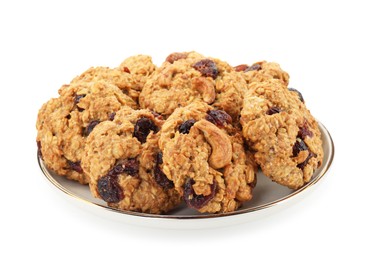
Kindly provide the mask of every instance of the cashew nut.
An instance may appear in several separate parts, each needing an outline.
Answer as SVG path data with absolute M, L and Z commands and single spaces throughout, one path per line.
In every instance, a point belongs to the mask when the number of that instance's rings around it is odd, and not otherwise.
M 196 128 L 203 132 L 205 138 L 212 148 L 212 152 L 209 158 L 209 165 L 215 169 L 218 169 L 223 167 L 230 163 L 232 158 L 232 147 L 231 142 L 227 135 L 220 129 L 216 126 L 210 122 L 204 119 L 203 119 L 193 124 Z
M 197 77 L 199 78 L 194 78 L 192 81 L 192 87 L 196 90 L 201 93 L 203 101 L 209 104 L 213 103 L 215 99 L 215 88 L 214 83 L 211 79 L 204 77 Z

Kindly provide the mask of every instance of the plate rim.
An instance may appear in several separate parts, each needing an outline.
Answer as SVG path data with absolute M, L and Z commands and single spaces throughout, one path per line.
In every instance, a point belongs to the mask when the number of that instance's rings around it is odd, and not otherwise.
M 182 215 L 160 214 L 156 214 L 144 213 L 126 210 L 121 210 L 110 207 L 106 205 L 102 205 L 86 199 L 82 198 L 59 183 L 52 175 L 44 164 L 42 159 L 37 154 L 37 160 L 40 168 L 47 180 L 65 194 L 73 198 L 93 206 L 116 213 L 121 214 L 153 219 L 179 219 L 183 220 L 206 219 L 210 219 L 240 215 L 264 210 L 287 202 L 297 195 L 309 189 L 319 182 L 326 174 L 330 168 L 334 159 L 335 149 L 333 139 L 327 128 L 323 124 L 318 121 L 318 123 L 329 138 L 329 147 L 331 152 L 329 156 L 327 165 L 309 182 L 302 187 L 285 196 L 276 200 L 249 208 L 236 210 L 237 211 L 221 213 L 193 215 Z

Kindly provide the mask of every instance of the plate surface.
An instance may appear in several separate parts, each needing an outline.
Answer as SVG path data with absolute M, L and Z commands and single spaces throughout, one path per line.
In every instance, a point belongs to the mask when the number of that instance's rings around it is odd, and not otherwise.
M 271 181 L 260 172 L 257 175 L 257 184 L 253 192 L 253 199 L 243 204 L 241 208 L 236 211 L 228 213 L 212 214 L 201 214 L 182 205 L 168 214 L 160 215 L 141 213 L 129 211 L 121 211 L 108 207 L 104 201 L 93 197 L 90 192 L 89 187 L 67 179 L 57 175 L 46 168 L 42 160 L 38 156 L 38 161 L 41 169 L 48 181 L 61 191 L 68 195 L 72 200 L 104 217 L 111 217 L 116 220 L 125 222 L 131 224 L 154 227 L 183 229 L 196 228 L 208 228 L 236 224 L 248 221 L 264 215 L 270 214 L 274 211 L 286 206 L 300 198 L 316 184 L 317 184 L 328 171 L 332 163 L 334 156 L 334 145 L 330 134 L 323 124 L 319 123 L 320 130 L 322 135 L 324 154 L 324 159 L 321 167 L 314 173 L 311 181 L 301 188 L 297 190 L 293 190 L 277 184 Z

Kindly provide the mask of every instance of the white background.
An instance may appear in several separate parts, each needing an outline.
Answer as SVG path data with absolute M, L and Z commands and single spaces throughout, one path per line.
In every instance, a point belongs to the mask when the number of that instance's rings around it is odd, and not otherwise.
M 216 1 L 134 1 L 0 1 L 0 87 L 1 125 L 0 129 L 1 175 L 0 252 L 0 259 L 65 259 L 79 257 L 94 259 L 125 259 L 129 258 L 152 259 L 216 259 L 323 259 L 370 259 L 370 194 L 371 134 L 369 126 L 371 110 L 369 93 L 371 69 L 370 10 L 366 1 Z M 291 74 L 290 86 L 301 91 L 311 112 L 331 131 L 336 147 L 335 160 L 328 176 L 321 181 L 316 189 L 297 204 L 265 218 L 239 225 L 208 230 L 168 230 L 138 227 L 110 221 L 79 208 L 46 181 L 36 163 L 35 123 L 38 110 L 49 98 L 57 96 L 57 89 L 91 66 L 116 66 L 126 57 L 138 54 L 150 54 L 156 64 L 160 64 L 170 52 L 195 50 L 205 55 L 217 57 L 234 65 L 262 60 L 275 61 Z

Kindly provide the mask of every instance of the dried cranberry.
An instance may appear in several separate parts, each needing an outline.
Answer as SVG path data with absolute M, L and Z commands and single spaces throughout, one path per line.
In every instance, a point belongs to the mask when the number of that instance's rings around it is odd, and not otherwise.
M 102 199 L 107 202 L 112 203 L 116 203 L 122 200 L 123 198 L 123 193 L 122 189 L 118 183 L 118 180 L 117 175 L 112 175 L 108 174 L 104 176 L 103 176 L 98 179 L 98 186 L 97 190 Z
M 162 152 L 159 152 L 156 157 L 156 163 L 158 164 L 162 164 L 163 162 L 163 156 Z
M 304 160 L 305 161 L 301 163 L 296 166 L 302 170 L 304 170 L 304 167 L 308 164 L 309 160 L 313 157 L 316 157 L 316 155 L 311 152 L 310 151 L 308 157 Z
M 155 180 L 157 184 L 161 186 L 162 188 L 166 190 L 174 188 L 174 183 L 170 180 L 167 177 L 163 172 L 159 166 L 158 165 L 155 167 L 154 174 Z
M 37 153 L 38 157 L 42 158 L 41 145 L 41 141 L 37 141 Z
M 156 159 L 156 165 L 154 171 L 154 176 L 156 183 L 166 190 L 174 188 L 174 183 L 170 180 L 167 177 L 163 172 L 160 167 L 159 165 L 163 163 L 162 158 L 162 153 L 158 153 Z
M 157 126 L 155 125 L 153 121 L 148 118 L 142 117 L 144 118 L 140 118 L 136 123 L 134 129 L 133 137 L 136 137 L 141 143 L 145 143 L 147 137 L 150 132 L 150 131 L 157 132 L 158 130 Z
M 211 110 L 207 112 L 206 119 L 207 120 L 220 127 L 223 127 L 224 125 L 232 122 L 232 119 L 230 115 L 224 111 L 222 110 Z
M 278 113 L 282 112 L 281 111 L 281 109 L 277 107 L 272 107 L 265 113 L 268 115 L 272 115 Z
M 76 95 L 74 99 L 74 103 L 76 104 L 80 102 L 80 100 L 86 96 L 86 94 L 82 94 L 80 95 Z
M 307 146 L 302 139 L 298 138 L 297 139 L 297 140 L 294 145 L 293 148 L 293 155 L 294 157 L 299 156 L 297 155 L 301 152 L 300 151 L 308 150 L 308 147 Z
M 109 114 L 108 117 L 109 120 L 112 121 L 114 120 L 116 114 L 117 113 L 113 112 Z
M 204 59 L 198 62 L 193 65 L 193 68 L 200 72 L 203 76 L 207 77 L 211 77 L 215 80 L 219 72 L 218 73 L 218 69 L 214 61 L 213 61 L 209 59 Z
M 299 128 L 298 137 L 299 137 L 304 140 L 306 138 L 304 137 L 310 136 L 308 137 L 313 137 L 313 133 L 310 131 L 308 126 L 306 122 L 302 127 Z
M 258 71 L 262 69 L 261 65 L 257 63 L 258 64 L 253 64 L 253 65 L 248 67 L 248 68 L 244 70 L 244 72 L 253 71 L 255 70 Z
M 302 95 L 297 89 L 293 88 L 288 88 L 289 91 L 296 92 L 298 96 L 300 101 L 304 103 L 305 102 L 303 96 Z
M 69 169 L 73 170 L 79 173 L 83 173 L 82 167 L 81 166 L 80 161 L 78 161 L 74 162 L 67 159 L 67 162 Z
M 116 164 L 108 173 L 108 174 L 113 175 L 115 175 L 120 174 L 124 172 L 124 168 L 126 168 L 121 164 Z
M 179 127 L 179 132 L 183 134 L 188 134 L 190 130 L 191 127 L 195 124 L 195 120 L 194 119 L 190 119 L 182 123 Z
M 96 126 L 100 123 L 100 120 L 94 120 L 90 122 L 88 126 L 84 129 L 84 135 L 87 136 L 91 133 Z
M 137 176 L 139 172 L 139 165 L 138 161 L 134 158 L 128 158 L 124 164 L 123 163 L 124 169 L 124 173 L 126 173 L 132 176 Z
M 235 71 L 240 72 L 241 71 L 245 71 L 248 67 L 248 65 L 244 64 L 242 64 L 234 67 Z
M 303 140 L 304 138 L 308 136 L 312 138 L 313 134 L 308 128 L 307 122 L 305 122 L 303 126 L 299 128 L 298 137 L 297 135 L 297 140 L 293 147 L 293 156 L 296 157 L 299 153 L 300 151 L 307 150 L 309 151 L 308 157 L 301 163 L 296 166 L 302 170 L 303 170 L 306 165 L 307 165 L 309 161 L 312 157 L 316 157 L 316 154 L 313 154 L 310 150 L 306 145 Z
M 76 95 L 74 98 L 74 103 L 75 105 L 79 103 L 81 99 L 85 97 L 86 95 L 87 94 L 83 94 L 79 95 Z M 78 111 L 80 112 L 84 111 L 84 109 L 77 106 Z
M 123 69 L 123 72 L 125 72 L 130 74 L 131 73 L 128 67 L 123 67 L 122 71 Z
M 211 192 L 210 194 L 206 196 L 202 195 L 196 195 L 192 186 L 195 182 L 193 179 L 188 179 L 184 185 L 184 189 L 183 198 L 188 206 L 189 207 L 193 208 L 198 209 L 202 208 L 204 206 L 215 197 L 216 191 L 217 186 L 215 180 L 213 183 L 210 188 L 211 188 Z
M 166 58 L 166 61 L 172 64 L 176 61 L 178 60 L 187 58 L 188 54 L 189 53 L 182 52 L 184 53 L 175 52 L 171 54 Z
M 108 174 L 112 175 L 116 175 L 120 174 L 125 173 L 131 176 L 138 176 L 139 170 L 139 165 L 138 161 L 134 158 L 128 158 L 130 159 L 120 160 L 115 164 L 115 165 L 109 172 Z

